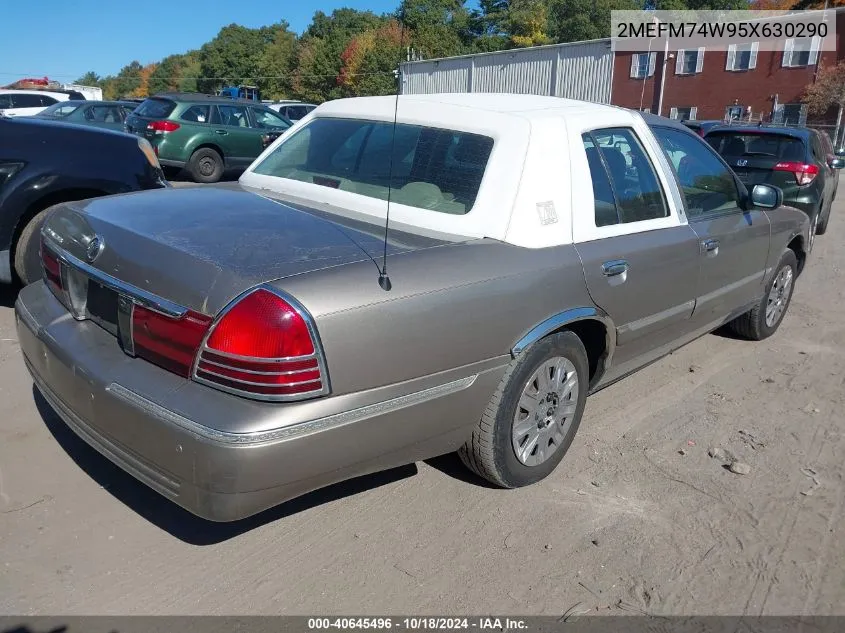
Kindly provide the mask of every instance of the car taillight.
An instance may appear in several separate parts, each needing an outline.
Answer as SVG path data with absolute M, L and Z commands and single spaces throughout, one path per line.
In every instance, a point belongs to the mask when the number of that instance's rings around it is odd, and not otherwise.
M 776 171 L 785 171 L 792 172 L 798 185 L 803 185 L 810 184 L 819 173 L 819 169 L 816 165 L 797 162 L 779 162 L 772 168 Z
M 166 133 L 175 131 L 180 128 L 180 124 L 167 120 L 162 120 L 160 121 L 152 121 L 147 125 L 147 129 L 153 131 L 161 133 Z
M 132 331 L 135 355 L 184 377 L 190 377 L 194 359 L 212 321 L 211 317 L 190 311 L 180 317 L 172 317 L 155 311 L 140 305 L 134 305 L 132 313 Z
M 55 253 L 46 246 L 42 237 L 40 249 L 45 281 L 57 291 L 63 291 L 61 275 L 61 269 L 59 260 Z
M 233 393 L 271 400 L 289 400 L 328 393 L 328 386 L 316 333 L 309 324 L 309 317 L 303 309 L 272 291 L 260 288 L 244 296 L 226 310 L 213 327 L 199 355 L 194 376 L 197 380 Z

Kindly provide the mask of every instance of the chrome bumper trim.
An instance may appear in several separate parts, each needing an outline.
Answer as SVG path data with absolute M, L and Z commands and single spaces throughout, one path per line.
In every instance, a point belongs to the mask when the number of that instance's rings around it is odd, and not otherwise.
M 333 428 L 355 423 L 374 416 L 387 414 L 431 400 L 461 391 L 473 385 L 479 375 L 475 374 L 467 377 L 392 399 L 285 427 L 248 433 L 237 433 L 222 431 L 205 426 L 172 411 L 117 383 L 110 383 L 107 389 L 111 394 L 131 405 L 143 410 L 151 416 L 208 440 L 219 443 L 239 446 L 259 444 L 288 440 Z

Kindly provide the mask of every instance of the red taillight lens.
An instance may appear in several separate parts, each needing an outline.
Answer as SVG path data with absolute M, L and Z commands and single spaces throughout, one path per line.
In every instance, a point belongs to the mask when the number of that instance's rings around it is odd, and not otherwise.
M 797 162 L 779 162 L 772 168 L 776 171 L 785 171 L 792 172 L 796 179 L 797 185 L 803 185 L 810 184 L 819 173 L 819 169 L 816 165 Z
M 190 377 L 192 366 L 198 350 L 211 323 L 211 318 L 191 311 L 179 318 L 173 318 L 139 305 L 133 307 L 132 325 L 133 339 L 136 355 L 170 371 L 185 377 Z
M 254 394 L 273 399 L 324 393 L 325 381 L 317 355 L 317 346 L 303 314 L 281 297 L 265 289 L 259 289 L 247 295 L 226 312 L 213 329 L 198 359 L 196 377 L 202 381 L 223 387 L 237 393 Z
M 58 258 L 44 243 L 42 237 L 41 246 L 41 256 L 44 272 L 44 277 L 46 282 L 58 290 L 62 290 L 61 270 Z
M 164 133 L 176 131 L 180 128 L 180 124 L 167 120 L 160 121 L 152 121 L 147 125 L 147 129 L 157 132 Z

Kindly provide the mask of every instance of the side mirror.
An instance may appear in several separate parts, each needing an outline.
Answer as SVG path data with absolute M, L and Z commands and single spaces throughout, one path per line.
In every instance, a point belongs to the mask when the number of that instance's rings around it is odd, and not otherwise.
M 766 209 L 774 209 L 782 205 L 783 199 L 783 193 L 781 189 L 773 186 L 762 184 L 758 184 L 753 187 L 750 195 L 751 201 L 754 207 Z
M 845 168 L 845 158 L 838 157 L 830 160 L 829 162 L 829 166 L 834 169 L 841 169 Z

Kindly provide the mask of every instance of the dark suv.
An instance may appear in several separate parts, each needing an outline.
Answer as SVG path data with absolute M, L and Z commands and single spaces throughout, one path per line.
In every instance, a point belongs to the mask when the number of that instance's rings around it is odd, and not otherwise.
M 30 117 L 7 118 L 0 116 L 0 244 L 0 283 L 19 281 L 25 284 L 40 279 L 39 230 L 51 207 L 59 203 L 142 190 L 168 187 L 155 154 L 147 141 L 121 132 L 75 125 Z
M 147 99 L 127 117 L 125 124 L 126 131 L 142 136 L 152 144 L 163 166 L 173 168 L 185 168 L 195 182 L 207 183 L 218 182 L 226 169 L 244 169 L 274 140 L 292 125 L 290 121 L 264 106 L 252 101 L 189 93 L 185 94 L 161 94 Z
M 785 204 L 801 209 L 810 217 L 812 230 L 811 238 L 826 231 L 838 183 L 838 170 L 845 167 L 845 159 L 835 153 L 831 144 L 824 133 L 813 129 L 766 126 L 720 126 L 709 129 L 704 138 L 729 164 L 742 182 L 750 187 L 759 183 L 773 185 L 783 190 Z

